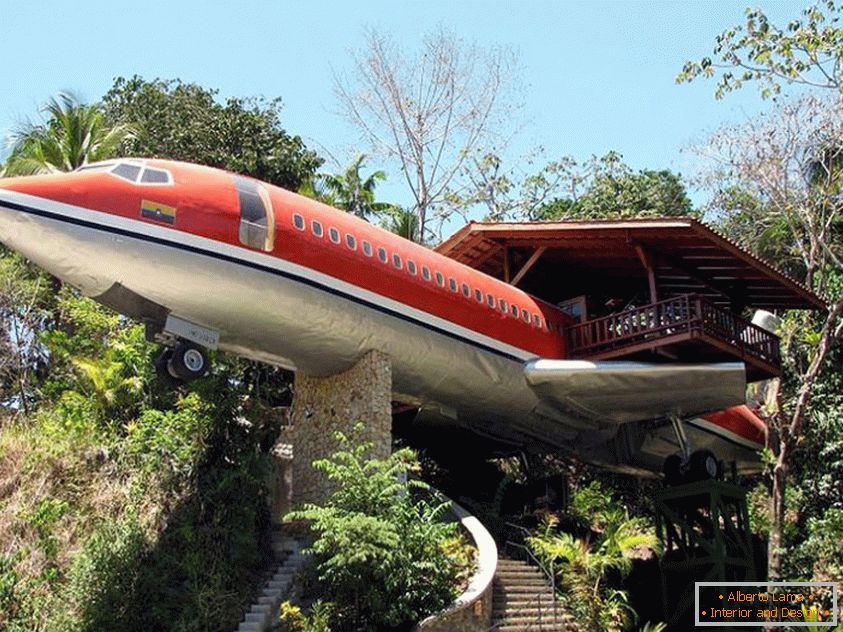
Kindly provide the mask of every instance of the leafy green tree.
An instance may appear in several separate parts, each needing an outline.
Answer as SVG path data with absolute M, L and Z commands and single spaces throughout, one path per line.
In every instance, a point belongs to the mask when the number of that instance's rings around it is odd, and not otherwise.
M 115 124 L 130 124 L 136 127 L 138 133 L 122 145 L 122 155 L 157 157 L 194 162 L 245 174 L 294 191 L 313 175 L 322 162 L 316 153 L 306 148 L 300 137 L 288 134 L 280 123 L 281 99 L 229 98 L 223 103 L 217 102 L 217 91 L 177 80 L 146 80 L 135 76 L 131 78 L 117 78 L 101 104 L 107 119 Z
M 59 93 L 56 97 L 49 100 L 42 110 L 48 117 L 44 124 L 27 123 L 12 134 L 12 151 L 0 175 L 12 176 L 71 171 L 87 163 L 113 157 L 121 145 L 134 137 L 133 127 L 126 123 L 111 124 L 97 106 L 83 104 L 73 94 Z
M 456 524 L 441 521 L 446 504 L 432 504 L 415 496 L 416 491 L 428 489 L 421 481 L 407 480 L 407 474 L 418 466 L 414 454 L 407 449 L 397 451 L 385 459 L 368 459 L 371 444 L 353 445 L 349 438 L 338 432 L 339 450 L 328 459 L 315 461 L 312 465 L 334 483 L 334 490 L 324 505 L 309 505 L 287 516 L 286 520 L 308 520 L 318 536 L 310 550 L 316 555 L 321 590 L 336 607 L 336 621 L 340 630 L 381 630 L 416 621 L 450 603 L 456 595 L 459 569 L 456 557 L 448 554 L 448 543 L 456 537 Z
M 610 152 L 600 158 L 594 157 L 586 162 L 582 170 L 573 170 L 567 178 L 569 194 L 539 207 L 535 213 L 535 219 L 545 220 L 568 219 L 621 219 L 639 217 L 697 216 L 679 175 L 666 170 L 641 170 L 636 172 L 623 162 L 621 154 Z
M 454 213 L 466 218 L 477 207 L 486 211 L 485 221 L 506 221 L 681 216 L 696 215 L 680 177 L 667 170 L 643 170 L 636 172 L 623 162 L 622 156 L 616 152 L 609 152 L 601 157 L 593 156 L 580 164 L 570 155 L 547 163 L 537 171 L 526 171 L 520 167 L 506 169 L 501 158 L 492 153 L 476 157 L 465 170 L 465 178 L 471 185 L 449 193 L 446 203 L 451 212 L 444 215 L 447 220 Z M 538 156 L 535 152 L 519 161 L 531 168 Z
M 800 16 L 784 26 L 772 24 L 762 9 L 746 9 L 746 23 L 729 28 L 717 37 L 713 57 L 705 57 L 698 61 L 687 61 L 676 79 L 677 83 L 689 82 L 699 77 L 713 77 L 720 73 L 715 95 L 719 98 L 749 82 L 756 82 L 763 98 L 779 94 L 783 83 L 839 91 L 843 86 L 843 66 L 840 59 L 843 54 L 843 29 L 841 25 L 841 4 L 831 0 L 805 7 Z
M 443 213 L 445 220 L 454 212 L 466 219 L 475 206 L 483 209 L 486 214 L 484 219 L 488 221 L 506 221 L 522 219 L 536 219 L 539 209 L 560 195 L 564 195 L 566 188 L 577 182 L 576 162 L 571 157 L 564 157 L 557 161 L 550 161 L 537 171 L 529 173 L 520 167 L 507 168 L 499 155 L 490 152 L 476 155 L 463 169 L 463 178 L 468 184 L 457 190 L 450 190 L 446 197 L 446 207 L 451 211 Z M 538 149 L 517 162 L 532 168 L 542 150 Z
M 840 228 L 843 223 L 843 204 L 840 193 L 843 182 L 843 146 L 838 142 L 843 135 L 843 103 L 837 95 L 805 95 L 795 100 L 783 102 L 749 123 L 725 126 L 715 132 L 699 152 L 712 159 L 700 182 L 717 192 L 727 191 L 730 195 L 714 197 L 714 204 L 741 202 L 739 206 L 720 206 L 716 209 L 729 233 L 741 238 L 750 249 L 762 243 L 768 251 L 785 253 L 785 262 L 803 283 L 825 298 L 829 307 L 822 313 L 784 313 L 782 336 L 785 377 L 773 406 L 767 412 L 770 429 L 766 454 L 771 465 L 770 528 L 768 571 L 771 579 L 781 578 L 787 544 L 786 540 L 787 488 L 799 445 L 811 434 L 823 382 L 834 372 L 834 357 L 843 337 L 843 247 Z

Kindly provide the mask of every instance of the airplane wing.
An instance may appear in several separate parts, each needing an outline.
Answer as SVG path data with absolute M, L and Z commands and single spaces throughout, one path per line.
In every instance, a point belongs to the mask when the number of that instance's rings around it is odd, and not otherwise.
M 656 364 L 621 361 L 599 361 L 538 359 L 525 363 L 525 375 L 527 382 L 542 401 L 543 408 L 558 408 L 561 412 L 602 423 L 621 423 L 660 418 L 675 415 L 685 418 L 722 410 L 745 402 L 745 369 L 743 363 L 679 364 Z

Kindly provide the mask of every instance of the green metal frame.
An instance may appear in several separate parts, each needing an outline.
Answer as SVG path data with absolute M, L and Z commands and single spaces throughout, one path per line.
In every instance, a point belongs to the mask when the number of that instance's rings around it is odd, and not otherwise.
M 659 490 L 654 497 L 657 530 L 664 549 L 660 562 L 663 604 L 669 629 L 679 630 L 693 624 L 694 581 L 754 581 L 756 575 L 746 499 L 746 490 L 732 483 L 709 480 Z

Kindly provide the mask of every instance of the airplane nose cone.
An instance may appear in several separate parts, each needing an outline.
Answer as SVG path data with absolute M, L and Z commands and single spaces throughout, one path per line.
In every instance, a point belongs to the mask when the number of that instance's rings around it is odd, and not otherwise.
M 54 174 L 0 178 L 0 199 L 10 200 L 17 197 L 13 194 L 19 194 L 54 200 L 58 200 L 79 187 L 78 174 L 70 173 L 58 173 Z

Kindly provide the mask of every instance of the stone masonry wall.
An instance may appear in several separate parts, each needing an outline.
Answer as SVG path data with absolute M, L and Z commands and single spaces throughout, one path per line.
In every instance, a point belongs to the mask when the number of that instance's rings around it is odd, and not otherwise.
M 318 377 L 296 374 L 292 413 L 292 426 L 289 435 L 293 448 L 292 471 L 292 502 L 297 508 L 304 503 L 320 502 L 326 499 L 331 490 L 329 483 L 321 472 L 314 470 L 311 465 L 314 460 L 327 457 L 337 449 L 338 445 L 333 435 L 338 430 L 348 435 L 359 421 L 365 427 L 359 440 L 373 443 L 371 457 L 385 458 L 391 453 L 391 409 L 392 381 L 391 366 L 388 356 L 373 350 L 359 360 L 355 366 L 342 373 L 326 377 Z

